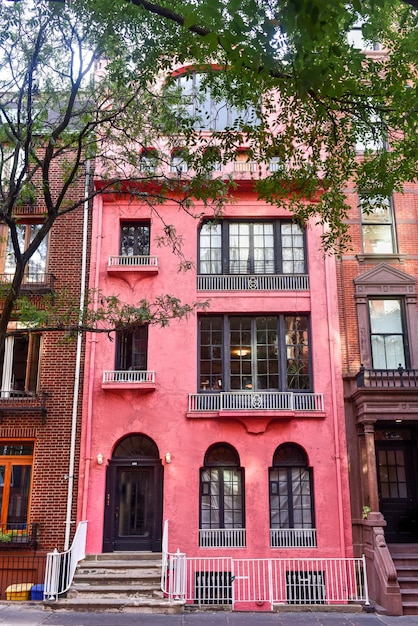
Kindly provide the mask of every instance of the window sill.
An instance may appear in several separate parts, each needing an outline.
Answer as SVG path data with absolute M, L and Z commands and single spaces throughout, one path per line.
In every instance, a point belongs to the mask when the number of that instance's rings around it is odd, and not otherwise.
M 378 263 L 386 261 L 393 261 L 397 260 L 399 263 L 403 263 L 407 256 L 406 254 L 394 253 L 365 253 L 361 254 L 357 254 L 356 259 L 360 262 L 376 262 Z

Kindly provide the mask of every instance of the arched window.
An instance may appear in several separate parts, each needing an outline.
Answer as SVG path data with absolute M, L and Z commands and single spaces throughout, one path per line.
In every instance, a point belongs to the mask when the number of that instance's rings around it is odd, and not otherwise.
M 276 450 L 273 459 L 273 466 L 269 471 L 270 517 L 270 531 L 271 547 L 309 547 L 316 546 L 316 533 L 314 527 L 313 489 L 312 478 L 312 468 L 308 467 L 308 461 L 305 451 L 298 445 L 291 443 L 280 445 Z
M 240 466 L 239 456 L 234 448 L 225 443 L 219 443 L 210 447 L 206 453 L 203 467 L 200 473 L 200 546 L 211 547 L 240 547 L 245 546 L 245 540 L 243 470 Z
M 153 440 L 146 436 L 141 434 L 133 434 L 135 435 L 130 435 L 122 439 L 116 446 L 112 454 L 112 458 L 144 457 L 155 460 L 159 459 L 159 452 L 157 446 Z

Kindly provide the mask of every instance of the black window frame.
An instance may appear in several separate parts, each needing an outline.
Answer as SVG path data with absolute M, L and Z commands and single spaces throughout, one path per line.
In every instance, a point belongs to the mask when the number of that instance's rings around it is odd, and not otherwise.
M 119 252 L 122 257 L 137 256 L 150 256 L 151 232 L 151 224 L 150 220 L 134 221 L 136 220 L 121 220 L 120 225 L 120 241 Z M 133 250 L 133 254 L 126 253 L 128 246 L 124 245 L 124 229 L 128 228 L 132 228 L 134 232 L 133 235 L 135 240 L 132 246 Z M 141 237 L 146 239 L 141 243 Z
M 199 482 L 199 529 L 204 530 L 231 529 L 245 529 L 246 518 L 245 507 L 245 475 L 244 468 L 241 466 L 239 456 L 235 448 L 229 444 L 221 442 L 210 446 L 206 452 L 203 465 L 200 469 Z M 233 509 L 234 513 L 239 510 L 241 525 L 236 525 L 234 518 L 232 525 L 225 521 L 225 499 L 229 494 L 225 494 L 225 472 L 233 470 L 239 478 L 241 490 L 240 496 L 241 506 Z M 217 470 L 219 476 L 218 485 L 219 509 L 213 509 L 219 511 L 219 518 L 218 522 L 214 521 L 211 514 L 209 522 L 203 521 L 203 512 L 204 498 L 208 498 L 209 504 L 209 511 L 212 512 L 212 494 L 209 486 L 209 491 L 207 492 L 205 485 L 209 485 L 214 481 L 210 481 L 204 480 L 206 470 Z M 230 497 L 236 497 L 236 494 Z
M 115 371 L 127 371 L 131 370 L 140 371 L 147 371 L 148 361 L 148 325 L 145 324 L 134 330 L 122 330 L 116 332 Z M 135 341 L 144 346 L 143 350 L 134 351 Z M 134 357 L 137 356 L 144 361 L 136 365 Z
M 269 469 L 268 481 L 269 485 L 269 509 L 270 529 L 274 530 L 279 529 L 315 529 L 315 513 L 313 468 L 309 466 L 308 459 L 305 450 L 299 445 L 292 443 L 284 443 L 277 448 L 273 456 L 273 461 L 272 465 Z M 296 499 L 294 487 L 296 475 L 295 470 L 306 472 L 305 484 L 309 484 L 309 491 L 301 494 L 304 498 L 309 498 L 309 507 L 299 507 L 299 510 L 309 510 L 309 521 L 307 522 L 302 520 L 302 525 L 295 525 L 295 513 L 296 509 L 295 504 Z M 280 493 L 279 476 L 273 480 L 273 475 L 281 470 L 286 477 L 287 489 L 283 499 L 287 506 L 280 507 Z M 287 525 L 280 521 L 273 521 L 274 514 L 280 514 L 281 512 L 288 513 L 288 521 Z M 272 503 L 272 498 L 278 498 L 278 502 L 279 506 L 273 508 Z
M 306 314 L 283 313 L 267 315 L 199 315 L 198 320 L 198 378 L 197 385 L 199 392 L 224 391 L 228 392 L 247 391 L 265 392 L 270 391 L 312 392 L 313 382 L 310 316 Z M 231 329 L 231 320 L 250 320 L 250 344 L 243 335 L 249 330 Z M 295 342 L 287 343 L 288 332 L 307 334 L 307 344 Z M 301 356 L 296 359 L 288 357 L 289 349 L 294 345 L 296 353 L 306 348 L 308 353 L 306 359 Z M 270 324 L 263 329 L 257 320 L 276 320 L 275 328 Z M 304 320 L 304 324 L 299 328 L 290 328 L 290 320 Z M 270 356 L 274 349 L 272 336 L 275 332 L 277 337 L 277 355 Z M 231 333 L 239 333 L 239 344 L 231 339 Z M 266 383 L 272 382 L 277 374 L 277 386 L 270 386 Z M 241 383 L 239 387 L 234 384 L 238 379 Z M 232 348 L 236 353 L 231 357 Z M 277 372 L 275 372 L 275 362 L 277 362 Z
M 223 219 L 218 221 L 204 220 L 199 228 L 198 247 L 198 275 L 260 275 L 264 274 L 279 275 L 307 275 L 307 264 L 306 231 L 295 222 L 291 220 L 264 219 L 238 220 Z M 245 267 L 241 266 L 239 271 L 233 270 L 234 262 L 231 258 L 231 226 L 241 227 L 239 225 L 249 225 L 249 254 Z M 255 236 L 254 225 L 272 225 L 273 259 L 272 264 L 269 259 L 263 259 L 264 271 L 260 271 L 256 265 L 254 240 Z M 220 258 L 213 258 L 212 253 L 209 259 L 202 259 L 202 250 L 207 249 L 213 251 L 218 251 L 219 247 L 212 246 L 202 247 L 203 238 L 213 239 L 209 234 L 212 229 L 215 237 L 219 240 L 219 231 L 220 229 L 221 249 Z M 293 238 L 303 236 L 303 246 L 284 246 L 285 237 Z M 288 259 L 284 258 L 285 249 L 296 250 L 303 249 L 303 259 L 297 259 L 295 253 Z M 202 271 L 205 263 L 209 263 L 213 270 L 214 264 L 218 265 L 220 271 Z M 284 226 L 291 226 L 292 231 L 297 228 L 300 232 L 285 233 Z M 294 271 L 294 267 L 297 263 L 303 263 L 303 271 Z M 285 263 L 292 263 L 293 271 L 284 271 Z M 207 228 L 206 233 L 203 231 Z

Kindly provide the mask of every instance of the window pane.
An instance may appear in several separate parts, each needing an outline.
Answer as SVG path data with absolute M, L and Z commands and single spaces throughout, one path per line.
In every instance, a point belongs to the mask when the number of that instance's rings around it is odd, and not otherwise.
M 223 356 L 222 352 L 223 330 L 223 319 L 219 316 L 206 316 L 199 319 L 200 331 L 200 360 L 199 389 L 203 391 L 214 390 L 221 390 L 223 386 Z
M 7 520 L 8 523 L 19 524 L 25 525 L 27 521 L 29 492 L 30 488 L 31 466 L 27 465 L 13 465 L 12 469 L 8 507 Z
M 405 353 L 400 300 L 381 300 L 377 299 L 369 301 L 370 322 L 371 332 L 371 345 L 372 351 L 373 367 L 377 369 L 395 369 L 400 365 L 405 368 Z
M 281 226 L 281 240 L 283 265 L 282 270 L 284 274 L 301 273 L 305 273 L 304 252 L 304 243 L 302 231 L 299 225 L 291 223 L 283 223 Z
M 287 389 L 310 389 L 310 383 L 309 350 L 308 327 L 308 321 L 306 316 L 285 316 L 286 340 L 286 362 L 287 384 Z
M 383 300 L 370 300 L 369 304 L 371 327 L 371 333 L 402 333 L 402 329 L 401 308 L 400 301 L 395 299 L 391 300 Z
M 201 274 L 222 274 L 222 247 L 221 224 L 204 224 L 200 231 L 200 266 L 199 270 Z
M 146 256 L 150 254 L 150 223 L 121 223 L 121 241 L 120 254 L 123 256 Z
M 394 252 L 392 232 L 392 225 L 365 225 L 362 227 L 363 243 L 363 250 L 365 253 L 382 254 L 390 254 Z

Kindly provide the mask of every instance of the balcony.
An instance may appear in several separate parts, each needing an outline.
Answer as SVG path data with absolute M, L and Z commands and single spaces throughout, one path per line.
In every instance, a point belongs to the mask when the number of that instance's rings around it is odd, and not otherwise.
M 317 547 L 316 533 L 316 529 L 288 528 L 282 528 L 280 529 L 270 529 L 270 547 L 275 548 L 306 548 Z
M 131 370 L 116 370 L 112 371 L 103 371 L 102 389 L 107 390 L 122 390 L 126 389 L 135 390 L 139 392 L 147 392 L 154 391 L 156 387 L 155 382 L 155 371 Z
M 110 256 L 108 260 L 107 272 L 111 275 L 120 275 L 121 273 L 132 272 L 147 274 L 158 274 L 158 257 L 151 255 L 137 255 L 135 256 L 121 255 L 119 256 Z
M 388 388 L 418 388 L 418 370 L 412 369 L 404 369 L 401 365 L 396 369 L 369 369 L 362 366 L 356 377 L 357 388 L 373 388 L 377 389 Z
M 6 549 L 19 549 L 36 548 L 37 544 L 37 540 L 38 524 L 14 523 L 4 523 L 0 525 L 0 551 Z
M 197 275 L 197 290 L 200 291 L 301 291 L 309 291 L 309 276 L 304 274 L 287 274 L 283 275 L 273 274 L 261 274 L 251 275 L 241 274 L 219 275 L 208 275 Z
M 21 292 L 25 294 L 44 294 L 52 291 L 54 287 L 55 276 L 53 274 L 32 272 L 25 274 L 21 287 Z M 13 280 L 13 274 L 0 274 L 0 286 L 10 285 Z
M 42 415 L 42 423 L 46 423 L 46 416 L 47 412 L 46 405 L 46 392 L 35 393 L 15 390 L 0 390 L 0 423 L 5 415 L 13 413 L 38 413 Z
M 238 528 L 233 528 L 229 529 L 199 529 L 199 547 L 210 548 L 242 548 L 246 546 L 246 529 Z
M 265 413 L 271 411 L 284 413 L 287 417 L 293 413 L 319 413 L 324 411 L 324 401 L 323 394 L 319 393 L 303 392 L 299 393 L 291 392 L 220 392 L 212 393 L 189 394 L 188 412 L 191 414 L 200 412 L 205 413 L 229 414 L 232 412 L 249 411 L 261 412 Z

